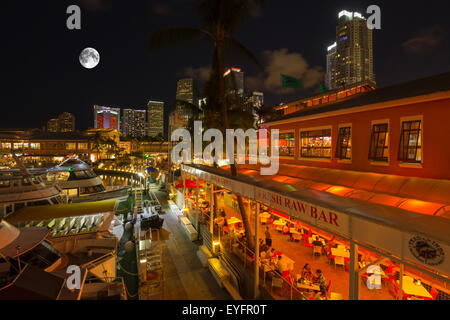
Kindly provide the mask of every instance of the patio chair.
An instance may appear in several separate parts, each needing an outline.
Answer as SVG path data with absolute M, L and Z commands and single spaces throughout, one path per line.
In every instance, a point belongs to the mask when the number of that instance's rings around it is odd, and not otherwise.
M 335 267 L 336 270 L 336 266 L 342 266 L 344 269 L 345 271 L 345 261 L 343 257 L 336 256 L 334 259 L 334 263 Z
M 436 300 L 436 298 L 439 293 L 440 292 L 436 290 L 438 289 L 432 287 L 430 291 L 431 297 L 432 298 L 425 298 L 425 300 Z
M 322 247 L 318 246 L 315 246 L 314 244 L 313 249 L 313 256 L 316 257 L 318 255 L 320 258 L 322 251 Z

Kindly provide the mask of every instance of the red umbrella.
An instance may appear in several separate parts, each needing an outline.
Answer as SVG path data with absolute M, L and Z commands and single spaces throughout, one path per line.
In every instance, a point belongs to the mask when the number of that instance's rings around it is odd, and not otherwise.
M 190 189 L 195 189 L 196 187 L 196 182 L 192 180 L 185 180 L 185 188 Z M 183 188 L 183 183 L 182 181 L 177 184 L 176 183 L 175 189 L 176 187 L 178 189 Z M 203 188 L 204 187 L 200 185 L 199 188 Z

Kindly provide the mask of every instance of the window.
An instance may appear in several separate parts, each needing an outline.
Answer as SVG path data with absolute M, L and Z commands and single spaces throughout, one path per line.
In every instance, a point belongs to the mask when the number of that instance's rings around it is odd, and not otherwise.
M 1 180 L 0 183 L 0 188 L 9 188 L 10 186 L 10 181 L 8 180 Z
M 11 143 L 2 143 L 2 149 L 11 149 Z
M 13 149 L 15 150 L 22 149 L 23 147 L 23 143 L 14 143 L 13 145 Z
M 320 129 L 322 130 L 305 131 L 301 132 L 301 158 L 320 158 L 331 159 L 331 129 Z
M 295 155 L 295 141 L 294 132 L 289 132 L 291 133 L 280 133 L 279 136 L 279 156 L 292 157 L 296 156 Z
M 383 123 L 381 124 L 374 124 L 372 127 L 372 133 L 369 157 L 370 160 L 384 162 L 388 162 L 389 156 L 389 136 L 388 127 L 389 127 L 388 123 Z
M 406 121 L 402 122 L 402 128 L 398 158 L 399 162 L 400 161 L 411 163 L 420 163 L 422 160 L 422 137 L 421 120 L 415 120 L 413 121 Z
M 35 150 L 36 150 L 40 149 L 40 143 L 30 143 L 30 149 Z
M 66 150 L 76 150 L 76 143 L 66 143 L 65 146 Z
M 341 160 L 351 160 L 352 156 L 351 139 L 351 134 L 352 128 L 350 127 L 341 127 L 339 130 L 339 136 L 336 151 L 336 158 L 340 159 Z
M 78 143 L 78 149 L 81 150 L 88 150 L 88 143 Z

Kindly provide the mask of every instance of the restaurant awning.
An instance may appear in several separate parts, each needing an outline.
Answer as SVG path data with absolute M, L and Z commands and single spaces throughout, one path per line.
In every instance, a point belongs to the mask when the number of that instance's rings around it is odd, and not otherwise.
M 356 173 L 350 173 L 354 185 L 339 189 L 327 179 L 326 169 L 307 168 L 302 172 L 315 179 L 323 179 L 323 181 L 309 181 L 299 178 L 306 186 L 279 182 L 274 179 L 281 175 L 269 177 L 242 174 L 248 167 L 241 168 L 239 176 L 234 177 L 226 170 L 198 165 L 182 166 L 186 172 L 211 183 L 221 186 L 250 199 L 260 202 L 308 224 L 341 237 L 384 252 L 393 258 L 400 257 L 406 261 L 423 266 L 427 269 L 439 270 L 450 276 L 450 261 L 446 256 L 450 256 L 450 220 L 442 217 L 420 214 L 398 207 L 364 200 L 348 195 L 357 193 L 346 188 L 356 189 L 356 185 L 371 185 L 373 189 L 369 191 L 361 190 L 357 192 L 369 192 L 376 195 L 377 185 L 384 178 L 379 175 Z M 417 253 L 415 244 L 424 241 L 435 247 L 437 261 L 428 261 L 421 258 Z M 387 177 L 383 189 L 390 184 L 398 184 L 398 178 Z M 335 173 L 330 172 L 330 176 L 334 176 L 337 181 L 344 181 L 345 174 Z M 402 186 L 398 186 L 400 196 L 403 191 Z M 332 192 L 326 192 L 330 187 Z M 396 196 L 386 194 L 391 197 Z

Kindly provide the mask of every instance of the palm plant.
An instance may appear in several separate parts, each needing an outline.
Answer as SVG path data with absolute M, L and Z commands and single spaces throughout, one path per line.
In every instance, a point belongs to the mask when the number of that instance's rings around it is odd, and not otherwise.
M 261 6 L 265 0 L 198 0 L 198 6 L 202 27 L 198 28 L 192 27 L 177 27 L 167 28 L 154 33 L 150 42 L 150 50 L 156 50 L 166 45 L 181 44 L 191 44 L 196 40 L 205 40 L 213 45 L 212 66 L 209 80 L 206 85 L 207 99 L 207 105 L 204 109 L 205 119 L 209 126 L 219 128 L 223 131 L 233 126 L 230 120 L 240 119 L 236 115 L 236 108 L 230 108 L 225 92 L 225 84 L 223 75 L 225 70 L 224 56 L 227 55 L 228 67 L 231 67 L 231 49 L 236 50 L 258 66 L 263 68 L 253 54 L 234 37 L 236 30 L 249 15 L 252 6 Z M 237 196 L 240 212 L 245 228 L 247 243 L 250 248 L 254 248 L 255 244 L 252 237 L 249 219 L 245 212 L 242 197 Z M 230 169 L 233 176 L 237 176 L 237 165 L 231 164 Z M 236 81 L 233 79 L 234 87 Z M 232 112 L 233 117 L 229 119 Z

